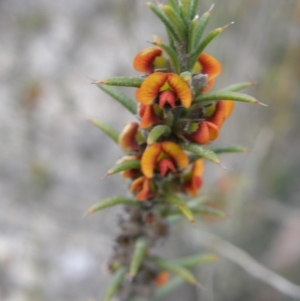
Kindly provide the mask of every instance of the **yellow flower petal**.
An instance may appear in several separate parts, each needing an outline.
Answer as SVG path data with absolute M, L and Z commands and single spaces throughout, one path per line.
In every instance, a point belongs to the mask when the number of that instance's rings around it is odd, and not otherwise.
M 141 87 L 136 90 L 136 97 L 137 101 L 145 105 L 151 105 L 154 100 L 160 91 L 160 89 L 164 84 L 166 81 L 168 76 L 166 73 L 156 72 L 146 78 L 143 82 L 141 86 Z
M 212 141 L 213 141 L 218 137 L 219 133 L 219 128 L 213 123 L 206 121 L 205 122 L 208 128 L 209 132 L 209 140 Z
M 199 159 L 195 161 L 193 166 L 192 173 L 192 177 L 198 176 L 202 176 L 204 169 L 204 161 L 203 159 Z
M 160 154 L 162 150 L 161 144 L 159 143 L 155 143 L 148 146 L 148 147 L 144 152 L 141 159 L 141 168 L 144 175 L 148 178 L 152 178 L 153 176 L 154 171 L 157 159 Z
M 192 100 L 192 95 L 189 87 L 187 83 L 178 75 L 174 73 L 169 73 L 168 75 L 168 79 L 167 79 L 170 86 L 180 100 L 184 107 L 189 108 L 191 104 Z
M 173 142 L 169 141 L 166 141 L 161 143 L 162 149 L 168 156 L 170 156 L 173 161 L 180 167 L 184 169 L 188 167 L 189 162 L 188 157 L 184 151 L 180 148 L 180 146 Z
M 224 112 L 225 118 L 228 118 L 231 114 L 234 108 L 235 104 L 235 102 L 230 100 L 222 101 L 226 104 L 223 105 L 225 105 Z

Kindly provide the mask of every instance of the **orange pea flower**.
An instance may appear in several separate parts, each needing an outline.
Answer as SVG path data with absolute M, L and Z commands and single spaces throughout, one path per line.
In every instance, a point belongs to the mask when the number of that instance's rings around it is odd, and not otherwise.
M 230 116 L 234 108 L 234 101 L 221 100 L 216 103 L 216 106 L 215 110 L 212 115 L 208 118 L 206 120 L 214 124 L 219 128 L 221 127 L 225 120 L 227 118 Z
M 146 78 L 143 82 L 140 88 L 136 89 L 136 98 L 139 103 L 146 105 L 151 105 L 156 100 L 161 108 L 167 104 L 174 108 L 178 100 L 186 108 L 190 107 L 192 100 L 192 95 L 189 87 L 187 83 L 178 75 L 174 73 L 169 73 L 155 72 Z
M 221 73 L 222 69 L 222 67 L 218 60 L 214 58 L 214 57 L 210 55 L 205 53 L 201 53 L 196 63 L 193 68 L 192 72 L 195 74 L 200 73 L 205 74 L 209 77 L 208 78 L 207 84 L 203 91 L 204 92 L 208 92 L 212 87 L 214 83 L 215 78 Z
M 162 69 L 167 67 L 167 61 L 163 56 L 163 50 L 157 47 L 148 47 L 137 54 L 137 55 L 134 59 L 133 65 L 135 69 L 136 70 L 144 73 L 149 74 L 153 73 L 155 69 Z
M 161 122 L 160 118 L 157 116 L 152 105 L 146 105 L 140 104 L 139 108 L 138 113 L 141 118 L 141 122 L 139 127 L 142 129 L 145 129 L 150 127 L 153 125 Z
M 168 272 L 166 271 L 161 271 L 154 280 L 154 283 L 158 286 L 162 286 L 166 284 L 169 280 L 170 276 Z
M 202 176 L 204 168 L 204 163 L 203 159 L 199 159 L 194 162 L 191 172 L 189 173 L 188 174 L 183 185 L 183 189 L 189 193 L 190 195 L 194 197 L 197 196 L 198 192 L 198 191 L 202 186 L 203 182 L 202 180 Z
M 131 183 L 130 190 L 135 196 L 138 201 L 143 201 L 148 200 L 154 197 L 155 195 L 154 190 L 153 192 L 153 187 L 151 187 L 151 180 L 145 177 L 146 176 L 142 176 L 136 179 Z
M 214 140 L 218 137 L 219 131 L 219 130 L 218 126 L 211 122 L 207 121 L 201 121 L 198 125 L 198 127 L 196 131 L 190 134 L 185 134 L 185 136 L 189 141 L 194 142 L 200 144 L 206 144 Z
M 120 147 L 125 151 L 127 152 L 132 151 L 137 151 L 139 148 L 139 146 L 136 140 L 136 136 L 138 132 L 139 124 L 135 122 L 129 122 L 124 128 L 119 137 L 119 138 L 118 142 Z
M 176 172 L 177 167 L 183 168 L 183 169 L 187 168 L 189 163 L 188 158 L 184 151 L 175 143 L 170 141 L 165 141 L 161 143 L 154 143 L 149 146 L 148 147 L 143 154 L 141 160 L 141 169 L 144 175 L 148 178 L 152 178 L 155 170 L 157 170 L 161 176 L 166 175 L 168 171 Z

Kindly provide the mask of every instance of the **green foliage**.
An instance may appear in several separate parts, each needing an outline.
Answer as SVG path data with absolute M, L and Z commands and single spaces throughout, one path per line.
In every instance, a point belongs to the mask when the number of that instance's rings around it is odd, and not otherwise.
M 121 76 L 117 77 L 109 78 L 103 81 L 97 82 L 95 82 L 95 84 L 100 85 L 102 84 L 116 86 L 130 87 L 134 87 L 139 88 L 141 85 L 143 81 L 143 79 L 142 78 L 128 77 L 124 76 Z
M 100 121 L 96 119 L 94 119 L 90 120 L 93 125 L 94 125 L 101 130 L 109 137 L 115 142 L 118 144 L 119 137 L 119 133 L 114 129 L 108 125 L 103 122 Z
M 89 208 L 86 214 L 91 214 L 104 209 L 118 205 L 126 205 L 138 207 L 139 205 L 135 200 L 121 196 L 114 196 L 116 197 L 111 197 L 98 202 Z
M 114 296 L 117 292 L 122 282 L 125 277 L 126 273 L 126 268 L 124 267 L 116 271 L 112 280 L 106 291 L 104 296 L 103 301 L 110 301 Z
M 147 241 L 143 238 L 139 238 L 138 240 L 137 238 L 134 248 L 134 250 L 131 261 L 130 266 L 129 274 L 131 278 L 135 277 L 135 276 L 139 270 L 140 267 L 143 261 L 146 254 L 147 245 Z
M 155 142 L 162 136 L 166 134 L 168 134 L 167 135 L 171 133 L 171 128 L 167 125 L 158 125 L 154 127 L 153 127 L 151 131 L 149 133 L 147 140 L 147 144 L 149 145 Z
M 250 103 L 261 104 L 253 97 L 246 94 L 236 92 L 226 91 L 228 90 L 224 91 L 220 91 L 210 92 L 203 94 L 200 95 L 195 98 L 194 103 L 209 101 L 216 100 L 230 100 L 243 102 Z
M 107 86 L 103 84 L 98 84 L 97 86 L 102 90 L 108 94 L 116 100 L 128 110 L 132 113 L 135 114 L 137 113 L 137 106 L 135 101 L 130 98 L 125 94 L 121 92 L 115 88 L 111 86 Z
M 183 144 L 182 142 L 181 146 L 183 149 L 196 155 L 198 157 L 193 157 L 193 160 L 196 160 L 200 158 L 204 158 L 214 163 L 219 164 L 221 163 L 220 159 L 218 157 L 215 152 L 210 149 L 206 147 L 204 147 L 194 143 L 189 143 Z
M 174 262 L 162 259 L 153 258 L 152 260 L 161 270 L 165 270 L 172 273 L 186 281 L 190 283 L 195 285 L 199 285 L 194 275 L 187 269 L 183 266 Z
M 126 170 L 133 169 L 140 169 L 140 160 L 127 160 L 122 162 L 121 162 L 117 164 L 113 167 L 109 169 L 106 175 L 108 176 L 109 175 L 115 174 Z

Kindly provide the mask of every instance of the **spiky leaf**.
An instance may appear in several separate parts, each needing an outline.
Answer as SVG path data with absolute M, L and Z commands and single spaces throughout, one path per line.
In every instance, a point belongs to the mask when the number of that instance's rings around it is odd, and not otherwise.
M 234 92 L 239 91 L 246 88 L 254 85 L 254 83 L 252 82 L 240 82 L 242 83 L 238 83 L 230 85 L 218 91 L 229 91 Z
M 189 62 L 189 68 L 192 69 L 197 60 L 199 56 L 208 44 L 229 26 L 227 24 L 226 26 L 218 28 L 210 32 L 202 41 L 196 48 L 194 51 L 194 55 L 191 58 Z
M 116 197 L 111 197 L 103 200 L 91 206 L 88 210 L 86 214 L 91 214 L 109 207 L 111 207 L 122 204 L 123 205 L 127 205 L 139 207 L 139 203 L 131 199 L 127 198 L 126 198 L 123 196 L 114 196 Z
M 154 127 L 153 127 L 148 136 L 147 141 L 148 144 L 151 144 L 155 142 L 162 136 L 165 134 L 169 134 L 171 132 L 171 128 L 167 125 L 158 125 Z
M 214 147 L 213 151 L 218 154 L 227 153 L 241 153 L 250 152 L 248 151 L 250 150 L 245 147 L 237 145 L 230 145 L 228 146 L 221 147 L 215 148 Z
M 184 267 L 187 268 L 192 268 L 197 266 L 200 265 L 212 263 L 218 260 L 218 256 L 217 256 L 213 254 L 199 254 L 197 255 L 189 256 L 184 258 L 173 260 L 171 262 Z
M 171 66 L 173 69 L 175 73 L 180 73 L 180 63 L 177 54 L 173 48 L 161 42 L 155 42 L 154 44 L 160 47 L 168 54 L 170 61 Z
M 106 290 L 103 300 L 104 301 L 110 301 L 114 296 L 118 290 L 126 274 L 126 268 L 124 267 L 122 268 L 121 268 L 114 273 L 113 279 L 112 281 Z
M 206 147 L 204 147 L 194 143 L 184 143 L 180 144 L 181 148 L 194 154 L 198 156 L 194 159 L 199 158 L 204 158 L 214 163 L 219 164 L 221 163 L 220 159 L 218 157 L 215 152 L 214 152 L 210 149 Z
M 195 16 L 197 13 L 199 2 L 199 0 L 192 0 L 190 1 L 189 16 L 189 20 L 192 20 Z
M 167 5 L 163 5 L 162 8 L 169 21 L 177 35 L 181 41 L 184 40 L 185 36 L 185 25 L 184 23 L 178 14 L 172 7 Z
M 98 84 L 97 86 L 111 96 L 127 109 L 131 112 L 131 113 L 136 114 L 137 110 L 137 106 L 136 102 L 129 97 L 128 96 L 117 89 L 115 87 L 101 84 Z
M 226 217 L 228 215 L 223 211 L 204 205 L 198 205 L 200 206 L 191 208 L 191 210 L 195 215 L 198 214 L 203 215 L 207 215 L 214 216 L 222 218 Z
M 173 26 L 160 7 L 158 7 L 152 3 L 151 2 L 147 2 L 147 5 L 155 14 L 165 25 L 169 34 L 171 37 L 171 39 L 173 39 L 176 41 L 180 41 L 180 39 L 179 37 L 173 28 Z
M 115 142 L 118 144 L 119 137 L 119 133 L 114 129 L 110 126 L 96 119 L 91 119 L 90 122 L 98 128 L 100 129 L 109 137 Z
M 144 80 L 143 78 L 128 77 L 124 76 L 120 76 L 118 77 L 114 77 L 103 80 L 104 81 L 95 82 L 95 84 L 100 85 L 102 84 L 114 86 L 133 87 L 139 88 Z
M 115 166 L 109 169 L 106 175 L 108 175 L 106 176 L 114 174 L 130 169 L 140 169 L 140 160 L 128 160 L 124 161 L 115 165 Z
M 246 94 L 236 92 L 224 91 L 214 91 L 216 92 L 211 92 L 200 95 L 195 98 L 194 103 L 209 101 L 216 100 L 230 100 L 244 102 L 248 103 L 261 104 L 253 97 Z
M 190 19 L 190 5 L 191 0 L 181 0 L 180 7 L 180 14 L 183 19 L 188 23 L 188 22 Z
M 190 52 L 195 51 L 198 45 L 200 45 L 201 38 L 204 31 L 206 27 L 208 22 L 211 15 L 211 14 L 210 10 L 202 15 L 200 19 L 196 18 L 192 21 L 191 26 L 191 31 L 189 43 L 189 50 Z
M 156 259 L 152 259 L 152 260 L 160 269 L 168 271 L 174 274 L 188 282 L 195 285 L 199 285 L 196 279 L 192 273 L 189 270 L 182 266 L 166 260 L 160 259 L 154 258 Z
M 143 238 L 139 238 L 136 242 L 135 244 L 133 253 L 130 265 L 130 269 L 129 274 L 131 278 L 135 277 L 135 276 L 139 270 L 140 267 L 144 259 L 146 253 L 147 245 L 147 241 Z
M 175 195 L 164 195 L 162 199 L 176 206 L 182 213 L 190 222 L 194 223 L 194 218 L 193 214 L 191 210 L 184 201 Z
M 177 12 L 179 13 L 179 9 L 178 2 L 177 0 L 168 0 L 169 5 Z

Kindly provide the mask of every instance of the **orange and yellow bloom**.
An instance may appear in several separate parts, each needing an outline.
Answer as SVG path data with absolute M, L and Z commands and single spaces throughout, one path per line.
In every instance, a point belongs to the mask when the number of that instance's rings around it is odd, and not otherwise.
M 220 128 L 223 124 L 226 118 L 228 118 L 231 114 L 234 108 L 234 101 L 226 100 L 221 100 L 216 103 L 216 107 L 214 113 L 206 120 L 214 124 L 218 127 Z
M 201 121 L 197 126 L 197 127 L 196 131 L 191 133 L 192 134 L 186 134 L 185 136 L 187 140 L 203 145 L 209 143 L 209 142 L 214 140 L 218 137 L 219 131 L 219 130 L 218 126 L 211 122 L 207 121 Z
M 214 84 L 214 81 L 217 76 L 221 73 L 222 69 L 222 67 L 218 60 L 216 59 L 212 56 L 206 53 L 201 53 L 196 63 L 193 68 L 192 72 L 193 74 L 197 74 L 199 73 L 207 75 L 207 82 L 206 86 L 202 92 L 207 92 L 211 89 Z
M 167 67 L 167 61 L 163 55 L 163 50 L 157 47 L 149 47 L 145 49 L 138 53 L 134 59 L 133 65 L 135 70 L 148 74 L 154 73 L 155 69 L 162 69 Z
M 162 176 L 166 175 L 169 171 L 176 172 L 178 167 L 184 169 L 188 167 L 189 161 L 187 156 L 183 150 L 175 143 L 170 141 L 165 141 L 161 143 L 154 143 L 149 146 L 144 152 L 141 159 L 141 169 L 144 175 L 148 178 L 152 178 L 156 171 Z
M 133 151 L 137 151 L 139 148 L 136 137 L 138 132 L 139 124 L 135 122 L 129 122 L 124 128 L 119 137 L 119 138 L 118 142 L 120 147 L 126 152 Z
M 139 126 L 141 129 L 145 129 L 150 127 L 155 124 L 157 124 L 161 122 L 161 120 L 157 115 L 155 112 L 154 107 L 151 105 L 146 105 L 140 104 L 138 111 L 138 115 L 140 116 L 141 120 L 141 122 Z
M 142 176 L 136 179 L 131 183 L 130 190 L 135 196 L 138 201 L 143 201 L 148 200 L 154 197 L 155 195 L 153 188 L 153 183 L 150 182 L 152 181 L 144 176 Z
M 174 73 L 169 73 L 155 72 L 146 78 L 143 82 L 140 88 L 136 89 L 136 97 L 137 101 L 144 105 L 150 105 L 157 102 L 161 108 L 168 104 L 173 108 L 174 108 L 178 102 L 187 108 L 190 107 L 192 100 L 192 94 L 188 85 L 180 76 Z
M 186 177 L 183 185 L 183 189 L 193 197 L 197 196 L 199 190 L 202 186 L 203 181 L 202 180 L 202 176 L 204 168 L 204 163 L 203 159 L 199 159 L 195 161 L 191 170 Z

